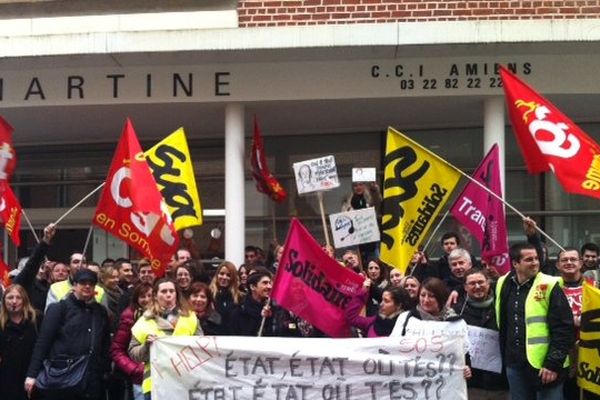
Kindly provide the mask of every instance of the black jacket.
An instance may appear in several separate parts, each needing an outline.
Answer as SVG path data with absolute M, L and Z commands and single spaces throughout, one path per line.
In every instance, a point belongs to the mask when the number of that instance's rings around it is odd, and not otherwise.
M 231 322 L 232 335 L 253 336 L 258 336 L 258 334 L 262 320 L 261 312 L 264 305 L 254 300 L 251 295 L 247 295 L 240 306 L 233 310 Z M 266 318 L 263 328 L 262 336 L 273 336 L 273 317 Z M 273 313 L 277 312 L 273 309 Z
M 27 400 L 27 395 L 24 389 L 24 382 L 34 346 L 38 335 L 39 322 L 39 318 L 35 321 L 28 321 L 15 324 L 9 319 L 4 329 L 0 331 L 0 399 Z
M 39 268 L 45 257 L 50 246 L 42 240 L 36 247 L 22 270 L 13 280 L 13 284 L 18 284 L 24 287 L 30 299 L 32 306 L 37 310 L 42 313 L 44 312 L 46 304 L 47 293 L 49 289 L 49 284 L 45 281 L 41 281 L 36 278 Z
M 109 324 L 106 308 L 95 302 L 86 303 L 77 299 L 73 293 L 59 302 L 49 306 L 44 319 L 26 376 L 36 378 L 42 368 L 42 364 L 45 359 L 74 358 L 88 353 L 92 344 L 92 351 L 89 363 L 88 376 L 88 386 L 86 391 L 90 398 L 100 398 L 103 390 L 103 377 L 110 369 L 110 359 L 109 355 L 110 341 Z
M 494 301 L 493 301 L 486 307 L 477 307 L 466 296 L 452 308 L 464 319 L 467 324 L 496 331 L 498 330 L 496 322 Z M 472 377 L 467 380 L 468 387 L 479 388 L 489 390 L 504 390 L 508 388 L 508 384 L 505 375 L 488 371 L 472 368 Z

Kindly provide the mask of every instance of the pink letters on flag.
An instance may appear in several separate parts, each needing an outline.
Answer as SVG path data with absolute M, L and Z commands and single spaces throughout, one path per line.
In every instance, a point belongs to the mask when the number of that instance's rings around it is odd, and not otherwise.
M 463 224 L 480 243 L 482 250 L 482 259 L 497 269 L 499 273 L 504 274 L 510 270 L 510 263 L 508 253 L 508 241 L 503 203 L 475 183 L 469 182 L 452 207 L 451 212 L 459 222 Z M 473 178 L 485 186 L 500 197 L 502 197 L 498 146 L 494 145 L 474 173 Z
M 361 289 L 364 278 L 349 269 L 345 268 L 325 253 L 320 246 L 301 223 L 295 217 L 292 221 L 275 280 L 272 292 L 272 297 L 279 305 L 301 317 L 326 334 L 332 337 L 350 337 L 350 327 L 347 323 L 344 316 L 344 310 L 350 300 Z

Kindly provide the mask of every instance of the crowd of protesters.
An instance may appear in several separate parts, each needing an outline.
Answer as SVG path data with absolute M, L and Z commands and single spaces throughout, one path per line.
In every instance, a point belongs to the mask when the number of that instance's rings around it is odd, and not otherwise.
M 188 250 L 180 249 L 173 258 L 164 277 L 157 278 L 148 260 L 107 259 L 98 264 L 87 261 L 81 253 L 72 253 L 68 263 L 48 261 L 46 256 L 56 230 L 51 223 L 44 230 L 42 239 L 27 259 L 11 272 L 12 284 L 4 289 L 0 314 L 0 399 L 148 399 L 151 395 L 149 348 L 157 338 L 167 335 L 217 335 L 325 337 L 323 333 L 306 321 L 270 301 L 273 275 L 277 270 L 282 251 L 277 245 L 266 254 L 258 247 L 246 247 L 245 264 L 237 266 L 227 260 L 212 270 L 192 258 Z M 504 367 L 501 374 L 470 367 L 469 353 L 465 354 L 464 376 L 471 399 L 575 399 L 580 397 L 575 377 L 576 343 L 581 317 L 581 292 L 584 279 L 598 284 L 598 246 L 588 243 L 580 250 L 568 247 L 559 253 L 556 262 L 550 261 L 531 219 L 524 219 L 524 229 L 528 242 L 511 247 L 511 273 L 501 277 L 493 267 L 477 261 L 460 244 L 459 236 L 451 231 L 442 236 L 441 245 L 444 255 L 433 263 L 422 250 L 415 254 L 405 274 L 386 265 L 372 255 L 364 260 L 359 250 L 347 250 L 337 258 L 341 268 L 350 268 L 364 276 L 363 288 L 346 307 L 345 315 L 356 337 L 402 336 L 417 323 L 429 321 L 463 321 L 467 324 L 498 331 Z M 86 364 L 84 386 L 54 389 L 43 374 L 46 368 L 57 360 L 71 365 Z M 597 398 L 592 393 L 583 393 L 586 399 Z

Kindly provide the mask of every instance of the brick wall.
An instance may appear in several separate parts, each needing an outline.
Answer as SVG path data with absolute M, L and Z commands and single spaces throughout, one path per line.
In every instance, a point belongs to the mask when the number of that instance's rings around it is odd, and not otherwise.
M 551 19 L 600 18 L 600 0 L 586 1 L 523 1 L 499 0 L 493 1 L 409 0 L 388 1 L 383 0 L 238 0 L 239 27 L 333 24 L 388 22 L 486 20 L 527 19 Z

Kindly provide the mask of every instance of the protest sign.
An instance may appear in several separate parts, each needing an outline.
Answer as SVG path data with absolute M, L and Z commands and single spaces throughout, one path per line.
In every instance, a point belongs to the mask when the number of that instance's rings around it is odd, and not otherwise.
M 321 191 L 335 188 L 340 186 L 334 156 L 330 155 L 325 157 L 298 162 L 293 164 L 294 174 L 296 178 L 296 182 L 298 193 L 302 194 Z
M 365 243 L 376 242 L 380 241 L 380 234 L 376 216 L 375 209 L 371 208 L 362 209 L 330 215 L 329 218 L 333 236 L 334 244 L 335 248 L 341 248 Z
M 410 316 L 410 311 L 406 311 L 399 316 L 390 337 L 409 336 L 413 336 L 417 337 L 424 336 L 444 336 L 461 338 L 464 345 L 464 353 L 468 353 L 470 346 L 468 332 L 468 326 L 465 321 L 461 319 L 454 321 L 438 321 L 422 320 Z
M 352 168 L 352 182 L 376 182 L 376 168 Z
M 460 400 L 467 399 L 466 384 L 463 374 L 464 360 L 460 338 L 449 338 L 445 336 L 422 337 L 354 339 L 259 337 L 198 336 L 186 337 L 172 337 L 158 339 L 151 348 L 152 398 L 156 400 L 186 399 L 195 400 L 291 399 L 304 400 L 446 399 Z
M 470 346 L 470 350 L 471 366 L 478 369 L 497 373 L 501 373 L 502 363 L 499 341 L 499 333 L 493 330 L 470 325 L 468 325 L 468 331 Z

